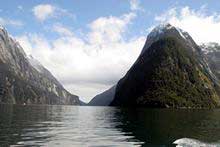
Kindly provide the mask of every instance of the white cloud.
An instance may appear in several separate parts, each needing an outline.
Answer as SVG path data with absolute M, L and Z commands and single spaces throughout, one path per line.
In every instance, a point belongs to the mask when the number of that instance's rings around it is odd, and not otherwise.
M 38 4 L 40 5 L 36 5 L 32 10 L 32 11 L 34 15 L 38 20 L 42 22 L 49 18 L 53 17 L 64 16 L 64 15 L 72 18 L 75 18 L 75 16 L 67 11 L 66 9 L 63 9 L 50 4 Z
M 49 17 L 52 17 L 53 16 L 55 11 L 55 7 L 49 4 L 42 4 L 35 6 L 32 10 L 35 16 L 39 21 L 43 21 Z
M 69 30 L 70 29 L 66 27 L 59 23 L 57 23 L 53 25 L 52 30 L 53 31 L 61 35 L 72 36 L 73 34 L 73 32 Z
M 203 6 L 198 10 L 190 9 L 190 8 L 186 6 L 187 7 L 177 8 L 172 8 L 162 14 L 155 17 L 155 20 L 160 23 L 166 22 L 170 22 L 173 25 L 181 28 L 189 33 L 198 44 L 203 43 L 212 42 L 216 42 L 220 43 L 220 13 L 208 13 L 205 6 Z
M 120 17 L 112 17 L 114 16 L 106 17 L 101 17 L 92 22 L 89 26 L 91 30 L 92 31 L 88 34 L 89 42 L 92 43 L 99 45 L 120 41 L 122 41 L 123 38 L 121 34 L 125 32 L 127 26 L 136 15 L 135 13 L 130 13 L 128 14 L 123 15 Z
M 23 11 L 23 7 L 24 6 L 20 5 L 16 7 L 21 11 Z
M 22 21 L 18 20 L 11 19 L 5 18 L 0 17 L 0 24 L 4 26 L 9 25 L 19 27 L 23 26 L 24 24 Z
M 29 52 L 54 74 L 68 90 L 75 94 L 78 94 L 83 100 L 88 102 L 92 97 L 108 88 L 117 82 L 127 71 L 137 58 L 143 46 L 146 37 L 129 38 L 125 39 L 123 36 L 128 26 L 135 17 L 135 13 L 130 13 L 117 17 L 112 16 L 106 17 L 100 17 L 88 24 L 89 32 L 84 34 L 83 38 L 77 36 L 69 29 L 60 24 L 55 24 L 52 29 L 61 35 L 56 40 L 49 41 L 39 34 L 28 34 L 17 38 L 20 42 L 27 52 Z
M 140 5 L 140 1 L 138 0 L 130 0 L 130 8 L 132 11 L 139 10 L 143 10 Z

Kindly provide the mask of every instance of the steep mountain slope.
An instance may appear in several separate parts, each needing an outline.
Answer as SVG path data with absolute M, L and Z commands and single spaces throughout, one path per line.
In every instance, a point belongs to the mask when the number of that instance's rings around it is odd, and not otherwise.
M 79 104 L 79 100 L 78 96 L 73 95 L 66 91 L 63 87 L 53 76 L 49 71 L 45 68 L 36 60 L 32 57 L 27 57 L 25 53 L 19 43 L 12 39 L 4 28 L 0 26 L 0 103 L 6 103 L 21 104 L 25 103 L 30 104 L 72 104 L 77 105 Z
M 210 67 L 213 72 L 218 78 L 220 81 L 220 45 L 217 43 L 207 43 L 209 44 L 205 44 L 201 45 L 201 47 L 207 60 Z
M 157 27 L 148 35 L 146 43 L 138 59 L 127 73 L 118 83 L 116 90 L 114 99 L 111 104 L 114 106 L 130 106 L 137 107 L 135 106 L 154 107 L 174 107 L 178 108 L 183 107 L 189 107 L 200 108 L 202 107 L 211 108 L 219 106 L 220 102 L 219 93 L 218 94 L 219 87 L 217 78 L 211 71 L 206 61 L 200 48 L 193 40 L 188 33 L 185 32 L 168 24 L 164 24 Z
M 115 91 L 116 87 L 116 85 L 114 85 L 114 86 L 100 94 L 96 95 L 88 104 L 88 105 L 93 106 L 106 106 L 110 105 L 110 104 L 114 98 Z

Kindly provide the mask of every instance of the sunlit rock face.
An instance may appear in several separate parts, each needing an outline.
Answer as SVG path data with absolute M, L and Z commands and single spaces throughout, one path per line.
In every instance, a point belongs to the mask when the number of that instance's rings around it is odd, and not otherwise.
M 114 98 L 110 105 L 117 106 L 124 106 L 135 107 L 139 106 L 146 107 L 159 107 L 188 108 L 214 108 L 219 106 L 220 99 L 219 96 L 219 84 L 218 79 L 211 69 L 201 48 L 197 45 L 189 34 L 169 24 L 162 24 L 157 27 L 148 35 L 146 43 L 139 57 L 127 73 L 118 83 L 115 92 Z
M 63 87 L 49 71 L 40 64 L 37 60 L 32 57 L 28 57 L 25 53 L 23 49 L 16 40 L 11 37 L 7 32 L 4 27 L 0 27 L 0 103 L 26 104 L 68 104 L 79 105 L 79 100 L 78 96 L 71 94 L 63 88 Z

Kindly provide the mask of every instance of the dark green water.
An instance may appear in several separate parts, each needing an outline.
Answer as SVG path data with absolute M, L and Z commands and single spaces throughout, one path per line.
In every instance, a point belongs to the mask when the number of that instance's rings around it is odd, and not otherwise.
M 172 143 L 175 141 L 181 146 L 216 146 L 220 145 L 220 110 L 180 110 L 158 109 L 126 109 L 111 107 L 90 107 L 68 106 L 30 106 L 8 105 L 0 105 L 0 146 L 20 145 L 23 146 L 62 146 L 66 147 L 77 146 L 123 146 L 127 147 L 132 146 L 148 146 L 152 145 L 159 146 L 176 146 Z

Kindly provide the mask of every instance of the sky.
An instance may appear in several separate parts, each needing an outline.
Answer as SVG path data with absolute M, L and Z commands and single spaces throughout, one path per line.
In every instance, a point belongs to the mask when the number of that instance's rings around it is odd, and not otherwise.
M 1 1 L 0 10 L 0 22 L 15 39 L 20 42 L 27 55 L 31 55 L 39 61 L 59 80 L 68 91 L 79 96 L 81 100 L 88 102 L 96 95 L 106 90 L 118 82 L 118 80 L 123 77 L 138 57 L 146 40 L 147 34 L 156 26 L 161 23 L 169 23 L 188 32 L 198 44 L 212 42 L 216 42 L 220 43 L 220 7 L 218 0 L 207 1 L 203 0 L 196 1 L 186 0 L 173 1 L 175 0 L 165 0 L 98 0 L 29 0 L 23 1 L 13 0 Z

